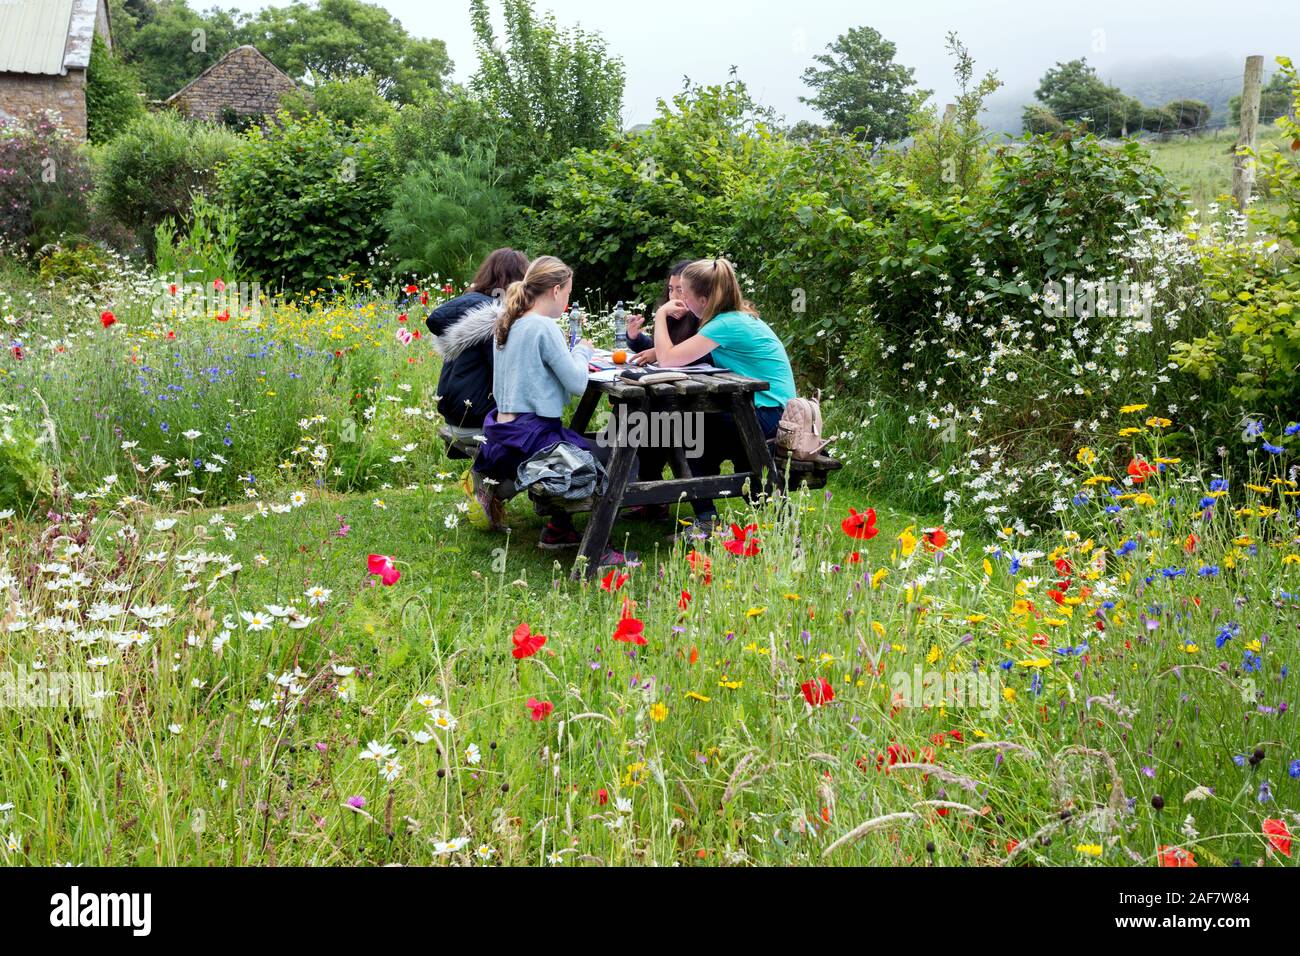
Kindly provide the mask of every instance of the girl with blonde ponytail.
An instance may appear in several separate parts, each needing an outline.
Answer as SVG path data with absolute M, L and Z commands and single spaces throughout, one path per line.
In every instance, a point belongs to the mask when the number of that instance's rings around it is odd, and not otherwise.
M 654 317 L 654 342 L 658 366 L 669 367 L 688 365 L 711 353 L 711 363 L 735 373 L 769 382 L 769 389 L 754 394 L 760 427 L 768 440 L 774 439 L 787 402 L 796 397 L 793 371 L 783 343 L 743 296 L 733 264 L 725 258 L 697 260 L 683 270 L 681 299 L 663 304 Z M 693 474 L 718 474 L 722 462 L 742 454 L 738 431 L 730 413 L 717 413 L 706 416 L 702 457 L 692 464 Z M 667 325 L 671 312 L 686 308 L 701 319 L 698 334 L 674 345 Z M 713 501 L 703 499 L 693 502 L 697 522 L 703 530 L 711 528 L 718 516 Z
M 522 279 L 510 284 L 494 332 L 496 349 L 492 384 L 496 408 L 486 419 L 483 431 L 486 440 L 475 459 L 474 472 L 497 481 L 514 481 L 520 463 L 562 441 L 589 450 L 598 460 L 608 459 L 608 451 L 564 426 L 561 417 L 569 396 L 583 395 L 588 384 L 588 364 L 594 351 L 591 342 L 584 338 L 570 351 L 557 321 L 566 311 L 573 282 L 573 271 L 555 256 L 541 256 L 530 263 Z M 555 512 L 542 533 L 538 547 L 549 550 L 578 546 L 579 537 L 566 510 Z M 502 527 L 505 505 L 480 480 L 476 494 L 494 529 Z M 624 564 L 628 557 L 612 550 L 603 557 L 601 564 Z

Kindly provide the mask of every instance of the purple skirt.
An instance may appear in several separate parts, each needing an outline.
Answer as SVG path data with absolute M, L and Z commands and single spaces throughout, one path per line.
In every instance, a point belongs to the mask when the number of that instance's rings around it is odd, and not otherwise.
M 485 420 L 483 430 L 486 441 L 481 447 L 473 465 L 474 471 L 499 481 L 514 481 L 519 465 L 531 457 L 560 442 L 567 442 L 594 452 L 594 444 L 582 435 L 565 427 L 561 419 L 541 417 L 531 413 L 521 413 L 512 422 L 497 422 L 497 410 L 492 410 Z

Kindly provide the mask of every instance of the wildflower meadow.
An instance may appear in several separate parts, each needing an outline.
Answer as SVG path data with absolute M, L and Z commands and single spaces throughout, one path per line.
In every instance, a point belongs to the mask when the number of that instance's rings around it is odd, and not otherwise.
M 0 862 L 12 866 L 488 866 L 1291 867 L 1300 824 L 1300 738 L 1294 727 L 1300 649 L 1300 397 L 1296 327 L 1300 125 L 1283 111 L 1252 147 L 1259 193 L 1243 207 L 1224 194 L 1195 205 L 1169 167 L 1175 151 L 1070 115 L 1001 145 L 977 132 L 983 93 L 957 36 L 948 38 L 963 96 L 953 115 L 900 114 L 902 150 L 842 129 L 786 129 L 739 82 L 687 87 L 635 133 L 579 119 L 550 125 L 534 151 L 485 65 L 479 87 L 427 100 L 390 84 L 368 99 L 352 79 L 265 122 L 232 129 L 151 112 L 87 151 L 91 219 L 59 236 L 6 234 L 0 252 Z M 523 494 L 509 502 L 506 531 L 488 531 L 468 470 L 439 435 L 439 361 L 425 317 L 465 290 L 479 255 L 505 243 L 569 261 L 594 339 L 612 337 L 614 305 L 652 301 L 673 258 L 726 255 L 791 356 L 801 396 L 821 391 L 828 453 L 844 464 L 825 485 L 730 497 L 714 534 L 695 530 L 685 500 L 663 524 L 618 520 L 611 543 L 638 557 L 583 580 L 570 553 L 538 550 L 541 519 Z M 181 207 L 149 208 L 123 172 L 153 142 L 222 154 L 189 172 Z M 0 191 L 18 189 L 3 171 L 68 140 L 42 125 L 0 136 Z M 615 71 L 604 49 L 574 46 L 604 73 L 576 75 L 574 95 L 599 115 Z M 1300 104 L 1294 68 L 1279 56 L 1274 95 Z M 927 167 L 929 148 L 962 158 L 956 179 Z M 457 244 L 421 235 L 431 222 L 460 223 Z M 490 113 L 496 137 L 473 146 L 477 110 Z M 535 42 L 514 18 L 510 43 Z M 156 181 L 183 181 L 179 161 Z M 531 111 L 558 109 L 538 92 Z

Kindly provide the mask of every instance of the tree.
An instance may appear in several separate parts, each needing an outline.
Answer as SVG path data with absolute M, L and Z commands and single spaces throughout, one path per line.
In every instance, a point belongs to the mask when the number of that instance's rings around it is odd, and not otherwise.
M 501 116 L 504 135 L 500 151 L 517 179 L 568 153 L 573 148 L 596 148 L 605 144 L 620 118 L 625 73 L 621 58 L 609 55 L 602 37 L 577 28 L 562 31 L 551 14 L 538 16 L 530 0 L 504 0 L 505 43 L 499 42 L 491 24 L 486 0 L 471 0 L 471 16 L 480 66 L 470 85 L 488 108 Z
M 318 111 L 330 119 L 340 121 L 350 126 L 361 125 L 385 125 L 397 115 L 396 107 L 379 93 L 378 84 L 371 75 L 324 81 L 309 89 L 295 89 L 281 97 L 280 106 L 296 116 Z
M 896 46 L 871 27 L 852 28 L 827 47 L 828 53 L 819 54 L 813 61 L 821 67 L 808 67 L 803 74 L 803 82 L 816 92 L 813 97 L 800 97 L 801 101 L 812 106 L 833 122 L 842 133 L 852 134 L 861 126 L 867 138 L 886 141 L 898 140 L 907 135 L 909 115 L 925 101 L 932 91 L 916 89 L 912 68 L 895 63 Z
M 1035 95 L 1058 119 L 1069 122 L 1083 122 L 1091 130 L 1102 136 L 1116 136 L 1137 132 L 1150 117 L 1142 103 L 1101 80 L 1084 57 L 1064 63 L 1059 62 L 1045 73 Z
M 135 70 L 148 97 L 156 101 L 169 97 L 239 44 L 237 23 L 233 12 L 212 9 L 205 14 L 196 13 L 182 0 L 128 0 L 120 5 L 114 2 L 113 19 L 115 50 Z
M 133 71 L 110 51 L 100 35 L 96 33 L 92 41 L 92 49 L 86 81 L 87 138 L 93 143 L 107 142 L 146 112 L 140 97 L 140 84 Z
M 1287 115 L 1291 106 L 1291 92 L 1287 84 L 1286 75 L 1279 70 L 1273 74 L 1268 83 L 1261 87 L 1259 123 L 1271 123 L 1278 118 Z M 1234 126 L 1240 123 L 1241 95 L 1232 96 L 1229 102 L 1229 119 Z
M 431 90 L 440 89 L 453 67 L 442 40 L 413 38 L 384 8 L 357 0 L 320 0 L 316 7 L 299 0 L 285 7 L 266 7 L 240 27 L 240 42 L 252 44 L 288 75 L 297 78 L 309 73 L 315 82 L 372 76 L 381 94 L 391 102 L 412 103 Z

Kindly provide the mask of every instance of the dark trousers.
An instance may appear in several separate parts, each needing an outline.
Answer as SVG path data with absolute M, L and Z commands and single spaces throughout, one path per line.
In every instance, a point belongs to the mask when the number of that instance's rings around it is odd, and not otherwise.
M 726 411 L 705 415 L 703 453 L 699 458 L 687 459 L 693 476 L 716 475 L 721 473 L 721 466 L 724 461 L 742 462 L 747 460 L 742 439 L 732 414 Z M 770 441 L 776 437 L 778 425 L 784 412 L 784 407 L 759 406 L 756 410 L 760 428 L 765 438 Z M 703 498 L 691 500 L 698 519 L 711 520 L 716 516 L 717 510 L 713 499 Z

